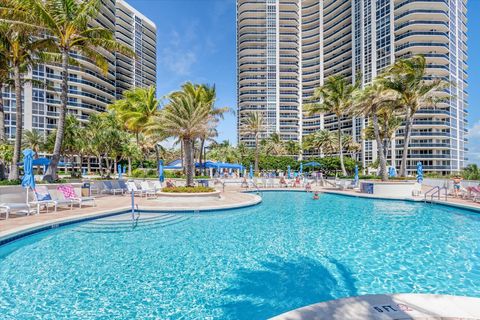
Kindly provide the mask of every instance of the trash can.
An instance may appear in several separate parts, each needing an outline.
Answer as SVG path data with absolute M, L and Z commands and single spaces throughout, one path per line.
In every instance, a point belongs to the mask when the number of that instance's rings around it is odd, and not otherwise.
M 91 196 L 90 183 L 88 182 L 84 182 L 81 188 L 81 196 L 84 197 L 89 197 Z

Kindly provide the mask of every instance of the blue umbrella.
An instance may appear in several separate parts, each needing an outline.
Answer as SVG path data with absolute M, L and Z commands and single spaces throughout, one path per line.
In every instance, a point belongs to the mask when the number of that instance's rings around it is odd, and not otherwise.
M 291 169 L 290 165 L 288 165 L 287 170 L 287 176 L 289 180 L 291 177 Z
M 397 174 L 396 169 L 394 166 L 390 166 L 389 169 L 389 176 L 390 178 L 395 177 L 396 177 Z
M 300 163 L 300 167 L 299 172 L 300 176 L 303 172 L 303 163 Z
M 123 168 L 123 174 L 127 173 L 126 172 L 126 165 L 124 165 Z
M 423 181 L 423 167 L 422 162 L 417 162 L 417 181 L 418 183 L 422 183 Z
M 118 164 L 117 166 L 118 178 L 119 180 L 122 179 L 122 168 L 121 164 Z
M 27 149 L 23 151 L 24 158 L 23 159 L 24 175 L 21 183 L 22 187 L 27 189 L 27 202 L 28 200 L 28 189 L 30 188 L 33 190 L 35 187 L 35 180 L 33 172 L 33 157 L 34 153 L 31 149 Z
M 252 164 L 250 164 L 249 177 L 251 179 L 253 179 L 253 168 Z
M 164 162 L 165 161 L 161 160 L 159 162 L 159 180 L 162 184 L 164 181 Z
M 354 172 L 354 184 L 357 185 L 359 180 L 359 174 L 358 165 L 355 165 Z

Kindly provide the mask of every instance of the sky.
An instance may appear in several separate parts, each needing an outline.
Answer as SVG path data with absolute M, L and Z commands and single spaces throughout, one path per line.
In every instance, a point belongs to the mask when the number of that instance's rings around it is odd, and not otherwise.
M 177 89 L 186 81 L 215 84 L 217 91 L 217 105 L 231 107 L 233 111 L 236 107 L 236 27 L 235 0 L 126 0 L 156 24 L 157 28 L 157 91 L 159 96 L 163 96 Z M 469 110 L 468 125 L 470 131 L 469 135 L 468 154 L 469 162 L 480 163 L 480 89 L 480 0 L 468 0 L 468 46 L 469 64 L 468 76 Z M 236 144 L 236 120 L 235 113 L 226 115 L 224 120 L 218 126 L 219 135 L 218 140 L 228 140 L 232 143 Z

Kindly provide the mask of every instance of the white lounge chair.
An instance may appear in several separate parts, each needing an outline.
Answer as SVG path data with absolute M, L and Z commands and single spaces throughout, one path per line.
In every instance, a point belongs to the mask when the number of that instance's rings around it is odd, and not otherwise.
M 95 199 L 94 197 L 82 197 L 78 191 L 79 188 L 75 188 L 71 185 L 62 185 L 58 187 L 57 188 L 57 195 L 62 198 L 62 200 L 68 201 L 69 200 L 79 205 L 80 209 L 84 203 L 92 203 L 92 206 L 96 206 Z
M 114 186 L 112 182 L 113 181 L 103 181 L 104 187 L 105 187 L 102 191 L 105 193 L 109 193 L 114 195 L 119 194 L 123 194 L 124 192 L 124 190 L 118 186 Z
M 56 213 L 58 206 L 69 206 L 73 210 L 73 201 L 69 199 L 63 199 L 57 195 L 57 197 L 53 197 L 47 187 L 43 185 L 41 186 L 36 186 L 33 193 L 35 200 L 30 202 L 31 204 L 36 206 L 38 215 L 40 212 L 40 207 L 44 205 L 48 213 L 49 204 L 54 206 L 54 210 Z
M 128 190 L 129 191 L 127 192 L 132 193 L 133 191 L 134 195 L 140 195 L 142 198 L 144 194 L 144 191 L 140 189 L 138 189 L 134 181 L 129 181 L 126 183 Z
M 33 211 L 29 203 L 27 203 L 26 194 L 23 192 L 18 192 L 14 193 L 8 193 L 0 195 L 0 214 L 4 212 L 7 220 L 11 213 L 22 214 L 28 215 L 33 212 Z
M 142 181 L 140 184 L 141 189 L 144 193 L 147 198 L 150 197 L 148 196 L 155 197 L 156 195 L 156 189 L 150 187 L 148 182 L 146 181 Z

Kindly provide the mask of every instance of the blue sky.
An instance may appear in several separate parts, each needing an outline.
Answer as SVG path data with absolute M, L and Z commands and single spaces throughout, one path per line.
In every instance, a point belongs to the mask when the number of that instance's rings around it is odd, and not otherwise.
M 158 42 L 158 65 L 157 84 L 158 94 L 162 96 L 176 89 L 183 83 L 187 81 L 215 84 L 217 88 L 218 106 L 229 106 L 235 109 L 236 105 L 236 65 L 235 34 L 236 30 L 235 21 L 235 0 L 126 0 L 133 6 L 157 24 Z M 469 140 L 469 154 L 470 162 L 480 162 L 480 109 L 476 106 L 480 105 L 480 0 L 468 0 L 469 88 L 469 125 L 471 129 Z M 236 140 L 236 117 L 230 113 L 219 125 L 219 140 L 229 139 L 234 144 Z

